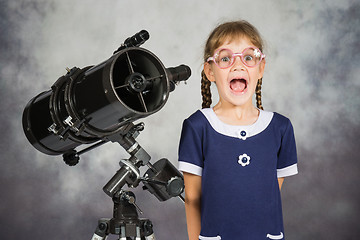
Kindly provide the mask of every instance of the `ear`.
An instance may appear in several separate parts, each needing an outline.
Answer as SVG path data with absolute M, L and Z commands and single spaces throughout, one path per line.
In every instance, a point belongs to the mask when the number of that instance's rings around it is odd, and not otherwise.
M 261 62 L 259 66 L 259 79 L 263 77 L 265 67 L 266 63 L 265 57 Z
M 206 62 L 204 64 L 204 72 L 207 78 L 210 82 L 215 82 L 214 71 L 213 73 L 212 65 L 210 63 Z

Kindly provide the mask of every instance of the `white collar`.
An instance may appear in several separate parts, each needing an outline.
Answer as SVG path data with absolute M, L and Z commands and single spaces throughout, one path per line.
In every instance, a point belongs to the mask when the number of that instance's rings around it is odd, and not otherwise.
M 214 130 L 219 133 L 228 136 L 238 138 L 245 140 L 250 137 L 254 136 L 260 133 L 265 130 L 270 123 L 273 117 L 274 113 L 272 112 L 264 111 L 259 109 L 260 112 L 257 121 L 251 125 L 243 125 L 245 126 L 237 125 L 230 125 L 223 122 L 219 119 L 212 108 L 205 108 L 200 110 L 204 115 Z

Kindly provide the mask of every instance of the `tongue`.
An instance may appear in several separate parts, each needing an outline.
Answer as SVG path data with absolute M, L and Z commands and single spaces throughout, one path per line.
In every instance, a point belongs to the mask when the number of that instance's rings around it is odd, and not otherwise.
M 233 91 L 237 92 L 241 92 L 245 89 L 246 85 L 246 81 L 242 79 L 235 79 L 230 82 L 230 87 Z

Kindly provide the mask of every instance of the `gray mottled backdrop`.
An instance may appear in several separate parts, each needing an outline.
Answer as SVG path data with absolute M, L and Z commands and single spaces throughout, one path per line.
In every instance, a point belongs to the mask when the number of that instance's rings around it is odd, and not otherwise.
M 47 0 L 0 0 L 0 78 L 0 153 L 1 158 L 0 189 L 0 239 L 90 239 L 100 217 L 112 217 L 112 201 L 102 192 L 102 186 L 117 172 L 119 159 L 129 157 L 119 145 L 109 143 L 83 156 L 80 164 L 75 167 L 69 167 L 62 162 L 61 156 L 55 157 L 42 154 L 30 145 L 23 134 L 21 119 L 23 109 L 30 99 L 41 92 L 49 89 L 56 79 L 65 73 L 65 67 L 95 65 L 108 58 L 124 39 L 142 29 L 149 30 L 151 37 L 143 46 L 157 55 L 167 67 L 185 63 L 191 67 L 193 73 L 187 85 L 182 84 L 173 92 L 164 108 L 144 120 L 146 127 L 137 140 L 152 156 L 153 161 L 166 156 L 176 165 L 177 149 L 182 120 L 200 107 L 200 79 L 202 48 L 209 32 L 219 23 L 226 20 L 245 19 L 257 26 L 266 41 L 267 63 L 263 86 L 263 100 L 265 109 L 279 112 L 291 118 L 294 126 L 298 148 L 300 174 L 286 180 L 282 191 L 286 232 L 289 240 L 312 239 L 359 239 L 360 233 L 359 223 L 360 203 L 359 181 L 360 91 L 360 6 L 359 1 L 347 0 L 290 1 L 286 0 L 253 1 L 235 0 L 228 1 L 210 0 L 205 1 L 141 0 L 63 1 Z M 186 228 L 184 207 L 180 200 L 174 199 L 161 203 L 149 193 L 136 188 L 138 204 L 144 211 L 143 217 L 149 218 L 153 221 L 157 238 L 161 240 L 169 239 L 180 240 L 186 239 Z

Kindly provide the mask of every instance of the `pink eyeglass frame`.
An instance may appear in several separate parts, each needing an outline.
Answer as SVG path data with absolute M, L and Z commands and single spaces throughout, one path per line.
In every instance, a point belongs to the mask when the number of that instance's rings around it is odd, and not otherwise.
M 267 56 L 261 52 L 258 48 L 254 47 L 247 47 L 240 53 L 233 53 L 230 49 L 226 48 L 222 48 L 216 51 L 214 55 L 213 56 L 208 58 L 206 62 L 212 61 L 221 69 L 225 69 L 231 67 L 235 62 L 236 55 L 237 56 L 239 56 L 243 64 L 247 66 L 248 67 L 254 67 L 260 64 L 262 60 Z M 254 66 L 250 66 L 246 64 L 243 58 L 243 53 L 247 50 L 249 49 L 252 48 L 255 50 L 259 51 L 259 52 L 261 55 L 259 62 L 255 65 Z M 227 50 L 231 52 L 232 54 L 232 61 L 230 65 L 226 67 L 220 67 L 215 60 L 215 56 L 222 50 Z

